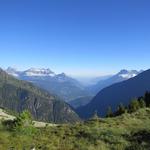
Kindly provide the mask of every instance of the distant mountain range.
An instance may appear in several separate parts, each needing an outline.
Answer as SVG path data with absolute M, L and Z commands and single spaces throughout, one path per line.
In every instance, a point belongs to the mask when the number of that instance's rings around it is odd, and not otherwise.
M 6 109 L 11 110 L 17 112 L 21 112 L 26 109 L 30 111 L 33 116 L 35 120 L 50 122 L 57 123 L 61 123 L 74 122 L 79 120 L 79 118 L 70 106 L 64 102 L 59 98 L 58 97 L 43 90 L 39 88 L 38 88 L 31 83 L 24 81 L 19 80 L 9 75 L 4 71 L 0 68 L 0 107 Z M 9 71 L 14 74 L 13 75 L 18 77 L 19 75 L 23 73 L 18 72 L 18 73 L 9 68 Z M 42 72 L 38 73 L 39 75 L 43 74 L 43 70 Z M 45 74 L 50 74 L 48 70 Z M 27 74 L 32 76 L 33 74 L 28 73 Z
M 98 84 L 93 85 L 88 87 L 87 90 L 89 91 L 94 95 L 96 95 L 98 92 L 104 88 L 116 83 L 117 83 L 127 80 L 136 76 L 140 73 L 144 71 L 142 70 L 139 71 L 135 70 L 124 70 L 126 69 L 122 70 L 118 73 L 112 76 L 111 77 L 104 80 L 100 80 L 100 81 L 96 83 Z
M 41 68 L 33 68 L 23 71 L 19 71 L 13 68 L 9 67 L 6 71 L 8 74 L 13 76 L 19 79 L 31 82 L 32 83 L 37 86 L 46 90 L 51 94 L 59 95 L 57 96 L 61 97 L 61 99 L 65 101 L 75 108 L 88 104 L 96 94 L 104 88 L 105 88 L 113 84 L 121 82 L 127 80 L 136 76 L 140 73 L 143 71 L 130 70 L 132 71 L 125 70 L 122 70 L 118 73 L 114 75 L 103 77 L 96 78 L 96 79 L 92 82 L 97 84 L 89 86 L 88 87 L 84 86 L 79 82 L 75 79 L 72 78 L 68 76 L 64 73 L 58 74 L 55 73 L 49 69 Z
M 47 76 L 51 77 L 55 76 L 55 73 L 50 70 L 51 69 L 47 69 L 41 68 L 42 69 L 36 68 L 31 68 L 27 70 L 23 71 L 17 71 L 17 69 L 9 67 L 8 67 L 6 71 L 7 73 L 16 77 L 35 77 L 33 76 L 40 77 L 49 77 Z
M 114 84 L 103 89 L 97 94 L 91 102 L 84 106 L 77 109 L 78 114 L 83 118 L 87 118 L 91 117 L 94 113 L 96 110 L 100 116 L 104 116 L 106 113 L 108 107 L 111 106 L 113 111 L 114 110 L 115 110 L 120 103 L 127 105 L 132 98 L 138 97 L 144 95 L 144 94 L 146 91 L 150 91 L 150 70 L 145 71 L 139 74 L 139 72 L 135 71 L 130 71 L 129 75 L 128 72 L 126 70 L 122 70 L 121 72 L 116 75 L 117 76 L 112 77 L 110 81 L 116 77 L 116 81 L 118 81 L 119 83 Z M 126 79 L 125 81 L 120 82 L 119 81 L 117 77 L 118 77 Z
M 9 67 L 6 71 L 8 74 L 13 76 L 19 79 L 24 80 L 31 82 L 36 85 L 48 91 L 48 92 L 53 93 L 57 95 L 63 99 L 64 101 L 68 102 L 75 99 L 80 97 L 89 95 L 88 93 L 82 85 L 76 80 L 68 76 L 64 73 L 59 74 L 55 74 L 54 72 L 49 69 L 39 68 L 33 68 L 23 71 L 17 71 L 16 69 Z

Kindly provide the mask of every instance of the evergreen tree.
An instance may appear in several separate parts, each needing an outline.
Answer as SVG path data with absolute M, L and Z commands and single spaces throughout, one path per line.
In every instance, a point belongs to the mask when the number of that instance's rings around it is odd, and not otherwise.
M 147 107 L 149 107 L 150 105 L 150 92 L 146 92 L 144 97 L 144 101 L 145 101 Z
M 107 112 L 106 117 L 113 117 L 113 114 L 112 109 L 109 105 Z
M 140 108 L 142 108 L 146 107 L 146 104 L 143 98 L 142 98 L 139 100 Z
M 125 107 L 121 102 L 120 105 L 118 107 L 116 114 L 119 115 L 124 114 L 126 111 Z
M 140 104 L 138 100 L 136 99 L 134 99 L 130 102 L 129 107 L 129 112 L 133 112 L 137 111 L 140 107 Z
M 94 113 L 94 114 L 92 118 L 92 119 L 96 120 L 100 118 L 99 117 L 96 109 Z
M 33 125 L 34 125 L 32 119 L 32 117 L 29 111 L 26 110 L 24 111 L 20 114 L 19 115 L 14 121 L 14 130 L 17 132 L 27 134 L 31 134 L 35 132 L 36 131 Z

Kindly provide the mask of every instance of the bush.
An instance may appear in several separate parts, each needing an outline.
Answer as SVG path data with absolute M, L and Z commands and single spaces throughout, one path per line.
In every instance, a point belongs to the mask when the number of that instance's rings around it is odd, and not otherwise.
M 18 132 L 20 132 L 26 134 L 31 134 L 35 133 L 36 130 L 34 126 L 33 127 L 34 124 L 33 123 L 31 114 L 27 111 L 23 111 L 16 119 L 15 121 L 15 125 L 14 130 Z
M 23 134 L 28 134 L 30 135 L 36 132 L 36 128 L 32 125 L 34 125 L 32 119 L 31 115 L 28 111 L 24 111 L 14 120 L 6 120 L 2 122 L 3 126 L 9 130 L 17 132 Z

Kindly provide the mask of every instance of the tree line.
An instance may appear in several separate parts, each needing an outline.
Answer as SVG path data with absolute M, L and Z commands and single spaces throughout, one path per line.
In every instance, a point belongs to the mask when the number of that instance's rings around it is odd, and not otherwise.
M 132 99 L 129 104 L 130 105 L 126 106 L 122 103 L 119 104 L 116 110 L 116 111 L 113 112 L 111 107 L 108 107 L 107 114 L 106 112 L 106 117 L 115 117 L 121 115 L 125 113 L 131 113 L 136 111 L 141 108 L 148 107 L 150 107 L 150 92 L 147 91 L 144 96 L 137 98 Z

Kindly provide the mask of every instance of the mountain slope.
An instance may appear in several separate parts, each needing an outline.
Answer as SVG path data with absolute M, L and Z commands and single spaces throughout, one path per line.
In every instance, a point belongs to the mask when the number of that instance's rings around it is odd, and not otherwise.
M 81 97 L 71 101 L 69 103 L 73 108 L 77 108 L 83 106 L 84 106 L 90 102 L 93 98 L 92 96 L 84 96 L 86 97 Z
M 113 76 L 105 80 L 103 80 L 99 81 L 96 85 L 91 86 L 88 88 L 91 93 L 96 94 L 101 90 L 104 88 L 116 83 L 117 83 L 127 80 L 136 76 L 143 71 L 141 70 L 142 71 L 130 70 L 131 71 L 127 70 L 121 70 L 120 72 Z
M 125 81 L 118 83 L 115 84 L 104 89 L 100 91 L 90 103 L 83 107 L 78 108 L 77 111 L 79 115 L 83 118 L 87 118 L 91 117 L 94 113 L 96 110 L 100 116 L 104 116 L 106 112 L 108 107 L 111 106 L 113 110 L 117 107 L 119 103 L 128 104 L 131 99 L 143 95 L 146 91 L 150 91 L 150 70 L 147 70 L 135 77 Z
M 75 99 L 79 97 L 86 96 L 88 95 L 88 93 L 80 83 L 76 80 L 70 77 L 63 73 L 61 74 L 56 74 L 49 69 L 47 69 L 41 68 L 43 69 L 32 68 L 25 71 L 18 71 L 14 69 L 9 67 L 6 71 L 7 73 L 16 77 L 22 80 L 30 81 L 31 82 L 37 86 L 46 90 L 51 93 L 53 93 L 56 95 L 57 95 L 67 102 Z
M 14 78 L 6 73 L 1 69 L 0 70 L 0 107 L 11 110 L 16 112 L 20 112 L 26 109 L 28 109 L 36 120 L 42 121 L 53 122 L 57 123 L 58 122 L 73 122 L 79 119 L 75 112 L 71 109 L 69 105 L 68 105 L 62 101 L 57 97 L 36 87 L 32 84 L 27 82 L 18 80 Z

